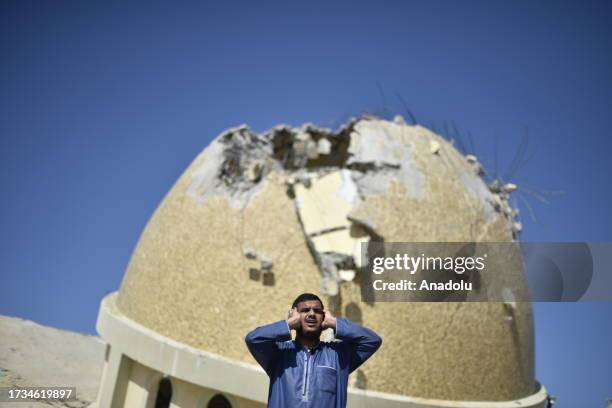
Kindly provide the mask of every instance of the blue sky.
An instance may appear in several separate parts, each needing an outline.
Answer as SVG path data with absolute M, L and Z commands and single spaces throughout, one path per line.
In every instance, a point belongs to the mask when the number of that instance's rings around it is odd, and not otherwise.
M 146 222 L 168 189 L 191 161 L 221 130 L 244 123 L 261 132 L 279 123 L 299 125 L 307 121 L 334 128 L 350 116 L 368 113 L 391 116 L 412 111 L 418 122 L 442 131 L 454 121 L 469 151 L 477 153 L 489 171 L 518 184 L 525 241 L 611 241 L 610 134 L 612 124 L 612 2 L 461 2 L 441 1 L 361 2 L 195 3 L 44 2 L 14 1 L 0 3 L 0 181 L 3 188 L 0 204 L 0 255 L 3 261 L 0 313 L 27 318 L 48 325 L 92 334 L 101 296 L 118 288 L 131 253 Z M 561 406 L 602 406 L 612 394 L 612 359 L 608 344 L 612 335 L 611 303 L 535 304 L 537 378 L 559 397 Z M 511 171 L 524 134 L 529 142 L 517 172 Z

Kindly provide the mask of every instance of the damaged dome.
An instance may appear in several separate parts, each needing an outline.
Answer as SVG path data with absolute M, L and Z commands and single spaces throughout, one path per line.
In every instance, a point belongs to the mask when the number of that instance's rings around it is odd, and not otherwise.
M 488 185 L 482 178 L 484 170 L 476 157 L 459 153 L 452 143 L 421 126 L 409 126 L 399 118 L 392 122 L 373 118 L 359 118 L 334 131 L 308 124 L 298 128 L 280 126 L 260 135 L 243 126 L 223 132 L 191 164 L 164 199 L 144 231 L 132 257 L 118 296 L 118 306 L 125 315 L 156 331 L 180 342 L 237 360 L 253 363 L 242 341 L 244 334 L 257 325 L 283 318 L 294 297 L 304 291 L 324 294 L 326 306 L 334 312 L 375 329 L 385 340 L 384 348 L 352 377 L 352 386 L 402 395 L 453 400 L 512 400 L 534 392 L 532 319 L 530 304 L 514 304 L 510 317 L 504 304 L 362 303 L 359 293 L 362 241 L 419 242 L 513 241 L 521 230 L 516 211 L 507 202 L 514 185 Z
M 293 200 L 302 229 L 314 259 L 321 271 L 321 293 L 328 296 L 338 296 L 339 282 L 353 279 L 361 266 L 361 243 L 372 239 L 383 240 L 368 216 L 357 210 L 368 197 L 386 194 L 392 183 L 396 183 L 408 197 L 417 200 L 422 199 L 425 177 L 413 157 L 413 149 L 406 148 L 406 142 L 396 130 L 401 128 L 402 122 L 382 126 L 375 121 L 365 120 L 353 120 L 336 132 L 307 124 L 298 129 L 281 125 L 260 136 L 244 126 L 229 130 L 220 135 L 206 151 L 188 189 L 189 193 L 201 202 L 212 196 L 224 196 L 233 208 L 242 208 L 247 206 L 251 197 L 263 188 L 267 174 L 274 172 L 284 175 L 288 196 Z M 460 174 L 460 180 L 468 190 L 484 199 L 486 210 L 499 212 L 503 205 L 506 217 L 517 216 L 507 203 L 508 195 L 494 185 L 487 190 L 479 177 L 485 174 L 475 155 L 466 155 L 467 170 Z M 430 136 L 428 152 L 451 165 L 453 161 L 445 156 L 445 150 L 453 148 L 446 141 Z M 255 251 L 246 247 L 244 251 L 256 257 Z M 514 228 L 514 237 L 520 231 Z M 271 272 L 269 268 L 261 268 L 266 272 Z M 512 226 L 521 225 L 513 221 Z

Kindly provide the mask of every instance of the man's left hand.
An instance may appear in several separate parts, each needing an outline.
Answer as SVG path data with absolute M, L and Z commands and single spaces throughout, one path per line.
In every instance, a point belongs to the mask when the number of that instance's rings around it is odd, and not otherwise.
M 329 328 L 333 328 L 335 331 L 336 327 L 336 319 L 329 311 L 325 311 L 325 315 L 324 319 L 322 323 L 322 329 L 325 330 Z

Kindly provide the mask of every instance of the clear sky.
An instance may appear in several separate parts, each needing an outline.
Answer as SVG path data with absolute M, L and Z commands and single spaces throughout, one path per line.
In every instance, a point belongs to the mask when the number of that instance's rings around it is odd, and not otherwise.
M 3 261 L 0 289 L 0 313 L 66 329 L 94 333 L 99 300 L 108 292 L 117 290 L 138 236 L 165 193 L 194 157 L 222 130 L 244 123 L 261 132 L 281 122 L 297 126 L 307 121 L 334 128 L 348 117 L 366 112 L 389 117 L 411 111 L 419 122 L 452 136 L 453 120 L 469 153 L 477 153 L 489 171 L 522 187 L 516 195 L 523 215 L 524 241 L 611 241 L 612 54 L 612 5 L 610 1 L 465 2 L 446 1 L 328 2 L 169 2 L 159 3 L 4 1 L 0 5 L 0 255 Z M 606 398 L 612 396 L 612 307 L 611 303 L 535 304 L 537 378 L 559 397 L 560 407 L 604 407 Z

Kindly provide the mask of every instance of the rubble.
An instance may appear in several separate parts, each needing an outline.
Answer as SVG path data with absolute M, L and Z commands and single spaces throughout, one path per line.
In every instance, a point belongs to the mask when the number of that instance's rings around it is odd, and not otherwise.
M 489 200 L 495 211 L 502 214 L 511 224 L 511 230 L 514 239 L 517 239 L 522 230 L 522 225 L 518 220 L 520 213 L 519 209 L 511 206 L 509 202 L 510 194 L 518 189 L 517 185 L 513 183 L 502 183 L 501 180 L 496 179 L 487 184 L 493 198 Z
M 250 163 L 248 170 L 248 175 L 249 181 L 254 182 L 258 182 L 261 178 L 264 166 L 262 162 L 258 161 L 253 161 L 255 162 Z
M 393 119 L 393 122 L 400 125 L 405 125 L 407 124 L 404 118 L 400 115 L 395 115 Z
M 323 294 L 334 296 L 338 294 L 340 282 L 354 280 L 362 266 L 361 244 L 373 240 L 380 241 L 384 240 L 371 221 L 355 217 L 355 210 L 368 197 L 385 194 L 392 181 L 401 184 L 409 198 L 420 199 L 424 193 L 425 177 L 415 163 L 412 150 L 397 136 L 406 125 L 402 117 L 396 117 L 393 122 L 383 122 L 366 117 L 352 119 L 337 131 L 306 124 L 299 128 L 280 125 L 261 135 L 256 134 L 244 125 L 224 132 L 203 155 L 200 166 L 193 175 L 189 191 L 203 200 L 211 196 L 225 196 L 234 208 L 245 208 L 252 197 L 265 185 L 267 175 L 273 172 L 285 175 L 288 196 L 292 199 L 308 245 L 322 275 L 321 286 Z M 519 212 L 508 204 L 509 194 L 517 189 L 517 185 L 496 180 L 486 185 L 470 174 L 461 174 L 460 179 L 471 193 L 491 205 L 484 210 L 492 216 L 496 212 L 502 214 L 509 220 L 515 239 L 523 228 L 517 220 Z M 274 284 L 273 261 L 260 256 L 260 270 L 250 272 L 251 279 L 262 277 L 264 284 Z M 478 177 L 484 177 L 486 172 L 476 156 L 467 154 L 464 158 Z M 429 153 L 442 157 L 443 140 L 430 137 L 427 143 Z M 257 259 L 257 252 L 251 248 L 243 248 L 243 255 L 248 259 Z
M 439 151 L 441 146 L 440 143 L 434 140 L 430 140 L 429 144 L 430 146 L 430 152 L 433 154 L 437 154 Z
M 248 259 L 253 259 L 251 260 L 257 259 L 257 254 L 254 249 L 247 247 L 248 248 L 243 248 L 243 255 Z
M 471 164 L 475 174 L 476 174 L 481 177 L 486 175 L 487 174 L 485 170 L 483 165 L 481 164 L 476 156 L 471 154 L 469 154 L 465 156 L 466 160 Z
M 265 256 L 262 256 L 260 260 L 261 270 L 265 275 L 265 273 L 269 273 L 271 272 L 273 267 L 273 263 L 270 259 Z
M 317 143 L 317 150 L 318 154 L 325 155 L 329 155 L 331 152 L 331 142 L 326 138 L 321 138 Z
M 503 191 L 507 193 L 510 193 L 514 191 L 518 188 L 516 184 L 512 183 L 506 183 L 502 188 Z

